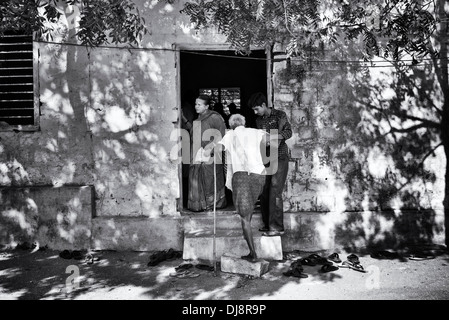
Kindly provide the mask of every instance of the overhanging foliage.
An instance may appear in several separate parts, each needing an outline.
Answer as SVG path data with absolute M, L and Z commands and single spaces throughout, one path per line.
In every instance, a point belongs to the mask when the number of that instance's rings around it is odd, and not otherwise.
M 50 0 L 3 0 L 0 4 L 0 36 L 6 31 L 20 31 L 29 34 L 34 34 L 37 40 L 51 40 L 58 27 L 56 23 L 61 22 L 63 15 L 69 28 L 77 24 L 76 37 L 83 45 L 94 46 L 111 43 L 126 43 L 132 45 L 138 44 L 147 30 L 145 26 L 145 20 L 141 17 L 138 9 L 132 1 L 128 0 L 68 0 L 64 1 Z
M 415 0 L 357 1 L 277 0 L 198 0 L 187 2 L 181 12 L 188 15 L 197 28 L 206 28 L 215 27 L 227 37 L 227 41 L 237 50 L 249 53 L 251 46 L 265 46 L 277 43 L 284 45 L 288 56 L 301 55 L 304 48 L 335 42 L 343 36 L 350 40 L 362 36 L 364 41 L 364 57 L 367 61 L 376 55 L 397 60 L 404 53 L 420 56 L 436 52 L 429 49 L 430 36 L 435 32 L 437 21 L 433 14 L 436 5 L 431 1 L 425 3 Z

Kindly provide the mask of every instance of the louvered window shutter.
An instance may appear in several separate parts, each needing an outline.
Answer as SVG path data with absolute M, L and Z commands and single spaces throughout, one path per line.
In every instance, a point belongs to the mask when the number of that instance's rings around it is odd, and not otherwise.
M 0 37 L 0 125 L 20 126 L 35 125 L 35 111 L 33 79 L 33 45 L 32 36 L 17 32 L 6 32 L 4 36 Z

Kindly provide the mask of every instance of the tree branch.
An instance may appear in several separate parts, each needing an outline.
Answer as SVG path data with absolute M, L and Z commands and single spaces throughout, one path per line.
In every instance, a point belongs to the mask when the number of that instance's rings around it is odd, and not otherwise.
M 417 117 L 409 115 L 406 115 L 406 118 L 411 120 L 418 121 L 419 121 L 426 125 L 426 127 L 431 128 L 435 128 L 439 129 L 440 128 L 440 124 L 432 121 L 430 120 L 424 119 Z
M 434 153 L 436 149 L 437 149 L 444 144 L 442 142 L 440 143 L 429 151 L 421 160 L 417 165 L 417 168 L 422 168 L 425 161 L 428 157 Z M 404 187 L 410 183 L 411 179 L 412 178 L 408 178 L 407 181 L 402 184 L 401 184 L 399 188 L 397 188 L 397 191 L 399 191 L 404 188 Z
M 440 143 L 430 150 L 421 160 L 418 165 L 418 167 L 421 167 L 426 159 L 431 155 L 434 154 L 435 150 L 439 148 L 441 146 L 443 146 L 443 142 L 440 142 Z
M 424 119 L 410 115 L 405 115 L 405 118 L 410 120 L 419 121 L 420 121 L 423 126 L 421 127 L 434 128 L 438 129 L 440 128 L 440 124 L 436 122 L 430 120 Z M 386 113 L 386 111 L 384 108 L 378 107 L 375 106 L 370 104 L 371 105 L 368 105 L 370 108 L 378 111 L 382 113 Z M 394 114 L 393 112 L 393 115 L 400 117 L 398 114 Z M 440 111 L 438 108 L 436 109 Z M 406 129 L 402 129 L 400 130 L 404 130 Z M 410 130 L 406 130 L 407 132 Z M 387 116 L 384 117 L 388 118 Z M 394 126 L 389 125 L 392 127 Z
M 416 130 L 422 128 L 429 128 L 423 123 L 419 123 L 421 124 L 418 124 L 411 126 L 407 128 L 395 128 L 395 127 L 390 125 L 391 127 L 390 132 L 404 133 L 408 133 Z

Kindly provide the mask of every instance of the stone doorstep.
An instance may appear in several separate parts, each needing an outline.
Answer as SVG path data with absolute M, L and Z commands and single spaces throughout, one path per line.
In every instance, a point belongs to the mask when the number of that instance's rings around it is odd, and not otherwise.
M 183 255 L 183 260 L 193 260 L 210 261 L 219 260 L 225 253 L 234 255 L 238 257 L 249 254 L 249 250 L 241 230 L 216 230 L 215 239 L 215 260 L 214 257 L 214 238 L 213 231 L 207 230 L 201 230 L 186 232 L 184 236 Z M 272 237 L 267 237 L 263 236 L 259 233 L 255 234 L 253 232 L 253 236 L 257 254 L 260 259 L 264 259 L 270 261 L 278 261 L 283 260 L 282 240 L 280 236 Z
M 243 274 L 252 276 L 257 277 L 261 277 L 264 273 L 268 272 L 269 266 L 269 262 L 263 259 L 259 259 L 255 262 L 250 262 L 237 256 L 227 253 L 221 256 L 221 271 L 223 272 L 230 273 Z

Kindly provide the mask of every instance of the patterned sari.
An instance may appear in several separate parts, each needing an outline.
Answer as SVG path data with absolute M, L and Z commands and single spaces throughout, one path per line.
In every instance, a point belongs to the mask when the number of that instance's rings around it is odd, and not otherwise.
M 214 177 L 214 163 L 202 162 L 198 163 L 194 162 L 197 150 L 192 149 L 191 156 L 191 162 L 189 168 L 189 185 L 187 206 L 190 211 L 208 211 L 213 209 L 214 201 L 214 180 L 216 181 L 216 187 L 217 191 L 216 198 L 216 208 L 224 208 L 227 204 L 225 194 L 225 182 L 224 167 L 222 163 L 215 164 L 216 175 L 215 180 Z M 203 137 L 204 132 L 209 129 L 215 129 L 219 131 L 222 137 L 224 136 L 226 129 L 225 123 L 221 115 L 214 111 L 210 110 L 206 110 L 203 114 L 200 115 L 196 121 L 194 121 L 191 137 L 191 148 L 196 147 L 192 140 L 196 137 L 198 139 L 194 132 L 201 133 L 199 137 Z M 200 146 L 204 148 L 212 139 L 205 141 L 201 141 Z

